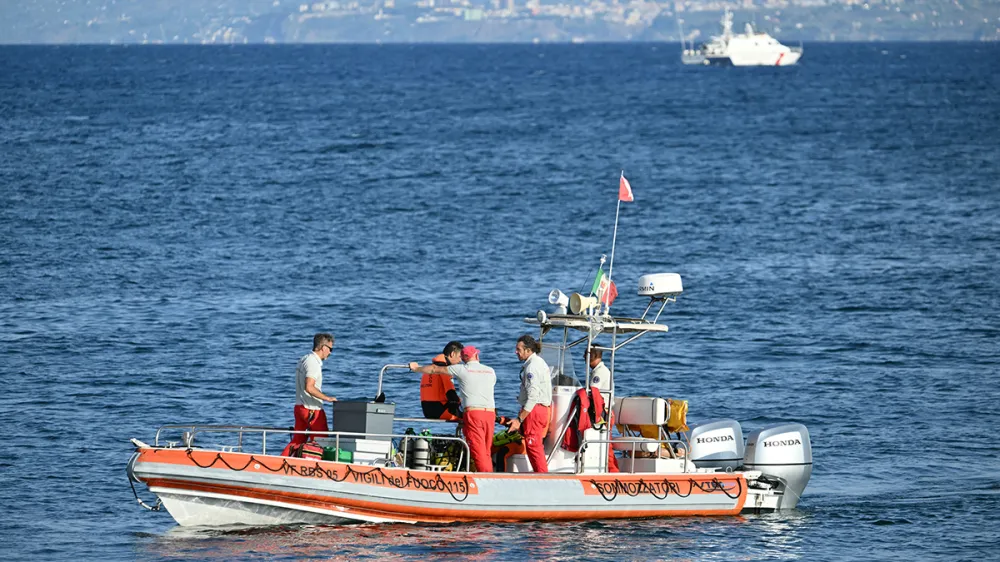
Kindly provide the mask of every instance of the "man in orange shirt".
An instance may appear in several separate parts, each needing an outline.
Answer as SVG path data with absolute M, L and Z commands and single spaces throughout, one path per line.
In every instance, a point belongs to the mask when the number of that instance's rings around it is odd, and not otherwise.
M 440 419 L 448 421 L 457 421 L 461 419 L 460 410 L 461 402 L 450 376 L 440 374 L 424 373 L 421 379 L 420 394 L 421 406 L 425 418 Z M 453 341 L 446 344 L 445 353 L 440 354 L 433 359 L 432 364 L 446 368 L 450 364 L 447 358 L 447 353 L 456 351 L 460 353 L 463 347 L 461 342 Z

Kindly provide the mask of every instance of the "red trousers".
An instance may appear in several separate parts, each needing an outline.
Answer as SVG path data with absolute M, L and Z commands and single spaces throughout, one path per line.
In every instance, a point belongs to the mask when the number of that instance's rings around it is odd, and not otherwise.
M 463 433 L 469 446 L 471 456 L 477 472 L 493 472 L 493 464 L 490 452 L 494 436 L 495 410 L 466 409 L 464 412 Z
M 311 410 L 302 405 L 295 405 L 294 410 L 294 431 L 319 431 L 324 432 L 329 431 L 326 414 L 324 410 Z M 293 445 L 303 443 L 309 440 L 313 440 L 313 436 L 305 434 L 292 434 L 290 442 L 282 452 L 282 456 L 288 456 Z
M 523 441 L 528 458 L 534 472 L 539 473 L 548 473 L 543 441 L 549 425 L 550 407 L 535 404 L 521 426 L 520 431 L 523 437 Z

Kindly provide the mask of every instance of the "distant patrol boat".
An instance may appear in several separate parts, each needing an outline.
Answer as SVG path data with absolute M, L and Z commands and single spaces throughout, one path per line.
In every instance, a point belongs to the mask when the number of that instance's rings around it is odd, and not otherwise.
M 686 48 L 682 34 L 682 64 L 699 65 L 764 66 L 787 66 L 796 64 L 802 55 L 803 51 L 802 47 L 787 47 L 765 32 L 756 32 L 748 22 L 745 27 L 745 33 L 737 34 L 732 33 L 733 13 L 727 8 L 721 21 L 723 31 L 721 35 L 713 37 L 698 48 Z

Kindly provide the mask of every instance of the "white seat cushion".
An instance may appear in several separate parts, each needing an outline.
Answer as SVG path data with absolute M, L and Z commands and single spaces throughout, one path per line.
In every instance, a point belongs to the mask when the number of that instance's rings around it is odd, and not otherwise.
M 652 397 L 626 397 L 617 399 L 613 409 L 615 415 L 615 424 L 634 425 L 662 425 L 666 423 L 669 415 L 669 408 L 666 401 L 662 398 Z
M 627 438 L 623 437 L 621 438 L 614 438 L 612 441 L 612 449 L 620 451 L 632 451 L 634 445 L 634 450 L 638 452 L 653 453 L 659 450 L 660 445 L 656 440 L 639 437 L 634 438 L 630 437 Z

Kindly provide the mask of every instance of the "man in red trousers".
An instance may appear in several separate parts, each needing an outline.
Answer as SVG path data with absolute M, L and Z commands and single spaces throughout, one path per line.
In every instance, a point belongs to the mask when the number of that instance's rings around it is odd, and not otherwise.
M 510 431 L 520 431 L 528 458 L 534 472 L 539 473 L 548 473 L 547 462 L 544 452 L 543 440 L 548 428 L 552 398 L 552 389 L 550 369 L 544 359 L 540 356 L 541 346 L 532 336 L 525 334 L 518 339 L 515 348 L 518 358 L 522 361 L 520 390 L 518 399 L 521 409 L 516 418 L 511 422 Z
M 336 398 L 323 393 L 322 388 L 323 379 L 322 362 L 331 355 L 335 337 L 328 333 L 317 333 L 313 339 L 313 348 L 311 352 L 300 359 L 296 371 L 296 403 L 294 409 L 295 431 L 313 431 L 328 432 L 329 428 L 322 402 L 335 402 Z M 304 433 L 297 433 L 292 435 L 291 441 L 282 452 L 282 456 L 289 456 L 293 446 L 314 438 Z

